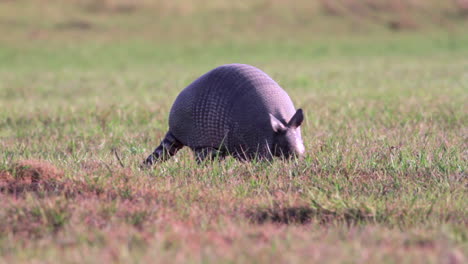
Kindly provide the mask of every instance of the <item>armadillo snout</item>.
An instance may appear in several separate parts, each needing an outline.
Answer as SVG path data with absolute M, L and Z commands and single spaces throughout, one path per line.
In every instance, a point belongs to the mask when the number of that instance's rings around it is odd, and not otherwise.
M 295 148 L 294 155 L 299 158 L 303 158 L 305 154 L 305 148 L 302 142 L 301 142 L 297 144 Z

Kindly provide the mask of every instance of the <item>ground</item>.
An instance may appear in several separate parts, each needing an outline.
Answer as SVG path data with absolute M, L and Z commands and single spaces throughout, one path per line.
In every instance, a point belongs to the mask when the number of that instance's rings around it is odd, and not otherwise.
M 440 6 L 446 18 L 421 3 L 421 12 L 411 17 L 403 8 L 393 17 L 381 6 L 343 6 L 334 1 L 318 1 L 324 6 L 302 4 L 292 8 L 279 2 L 256 0 L 244 5 L 219 1 L 218 5 L 190 5 L 179 1 L 167 2 L 89 1 L 45 1 L 41 5 L 33 1 L 6 1 L 0 3 L 0 214 L 0 263 L 101 263 L 110 261 L 124 263 L 147 262 L 240 262 L 307 263 L 314 262 L 421 263 L 464 263 L 468 257 L 468 188 L 467 165 L 468 37 L 466 33 L 466 11 Z M 154 149 L 166 132 L 169 109 L 178 93 L 198 76 L 219 65 L 234 62 L 252 64 L 265 71 L 287 91 L 297 107 L 306 111 L 302 131 L 306 152 L 305 160 L 242 163 L 232 159 L 199 166 L 189 150 L 184 149 L 173 159 L 150 170 L 140 170 L 139 165 Z M 374 21 L 369 12 L 370 8 L 380 15 Z

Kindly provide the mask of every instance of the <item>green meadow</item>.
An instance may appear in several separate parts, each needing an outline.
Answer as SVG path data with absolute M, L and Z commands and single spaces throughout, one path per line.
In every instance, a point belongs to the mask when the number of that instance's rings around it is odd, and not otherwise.
M 0 263 L 235 263 L 463 263 L 468 260 L 468 107 L 468 41 L 466 11 L 449 1 L 414 1 L 414 5 L 394 4 L 400 1 L 377 1 L 377 5 L 366 5 L 371 1 L 299 1 L 294 5 L 271 0 L 243 2 L 121 1 L 50 1 L 2 1 L 0 8 Z M 302 131 L 307 156 L 302 160 L 242 163 L 232 158 L 198 166 L 190 149 L 184 148 L 173 159 L 143 171 L 138 166 L 154 149 L 167 131 L 169 110 L 179 92 L 202 74 L 220 65 L 234 62 L 254 65 L 267 73 L 287 91 L 297 108 L 304 108 L 305 118 Z

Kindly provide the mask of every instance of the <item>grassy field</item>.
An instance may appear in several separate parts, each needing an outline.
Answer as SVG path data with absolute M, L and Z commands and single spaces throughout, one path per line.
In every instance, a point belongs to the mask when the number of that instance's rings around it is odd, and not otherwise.
M 111 262 L 224 263 L 241 262 L 303 263 L 318 262 L 345 263 L 465 263 L 468 259 L 468 104 L 468 36 L 465 32 L 467 21 L 447 4 L 440 7 L 448 17 L 443 17 L 428 6 L 421 6 L 414 16 L 380 10 L 374 24 L 367 16 L 347 14 L 345 5 L 336 7 L 336 1 L 316 1 L 332 5 L 300 5 L 293 7 L 272 1 L 255 0 L 243 5 L 222 1 L 212 5 L 184 4 L 180 1 L 151 3 L 142 1 L 136 6 L 124 1 L 69 1 L 48 1 L 46 5 L 31 1 L 0 1 L 0 212 L 0 263 L 104 263 Z M 183 149 L 174 159 L 142 172 L 137 166 L 157 145 L 166 132 L 169 109 L 180 90 L 203 73 L 219 65 L 233 62 L 252 64 L 264 70 L 288 92 L 297 107 L 305 109 L 305 123 L 302 130 L 307 156 L 301 162 L 241 163 L 233 159 L 198 167 L 189 149 Z

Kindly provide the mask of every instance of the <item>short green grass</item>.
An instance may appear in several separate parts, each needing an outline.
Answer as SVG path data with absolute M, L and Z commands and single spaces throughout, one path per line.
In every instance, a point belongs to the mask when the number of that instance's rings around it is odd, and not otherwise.
M 456 263 L 463 263 L 468 257 L 467 103 L 468 99 L 468 36 L 454 26 L 448 30 L 433 28 L 396 32 L 374 26 L 355 32 L 335 21 L 341 19 L 322 15 L 320 22 L 334 21 L 338 35 L 323 33 L 324 24 L 298 28 L 305 14 L 289 10 L 279 23 L 280 31 L 260 22 L 253 27 L 262 31 L 253 33 L 227 15 L 223 24 L 206 27 L 227 11 L 221 7 L 199 11 L 192 5 L 173 12 L 182 12 L 180 21 L 168 16 L 161 16 L 155 26 L 141 26 L 151 22 L 152 9 L 118 13 L 90 10 L 89 3 L 38 6 L 28 1 L 10 2 L 0 3 L 0 27 L 5 31 L 0 40 L 0 262 L 68 262 L 72 263 L 133 262 L 276 262 Z M 305 109 L 305 121 L 302 131 L 307 153 L 305 160 L 243 163 L 231 159 L 202 166 L 197 165 L 188 149 L 181 151 L 175 158 L 150 170 L 139 171 L 138 165 L 157 145 L 166 131 L 169 110 L 179 91 L 203 73 L 219 65 L 233 62 L 248 63 L 263 69 L 288 92 L 296 106 Z M 23 171 L 30 169 L 41 177 L 38 183 L 22 181 Z M 254 20 L 255 8 L 239 6 L 236 10 L 248 20 Z M 227 25 L 246 29 L 231 36 L 222 30 Z M 281 9 L 271 8 L 263 17 L 268 20 L 281 13 Z M 192 38 L 189 32 L 191 18 L 200 36 Z M 33 165 L 17 166 L 26 160 L 38 160 Z M 71 23 L 87 20 L 90 27 Z M 18 10 L 30 16 L 16 17 Z

